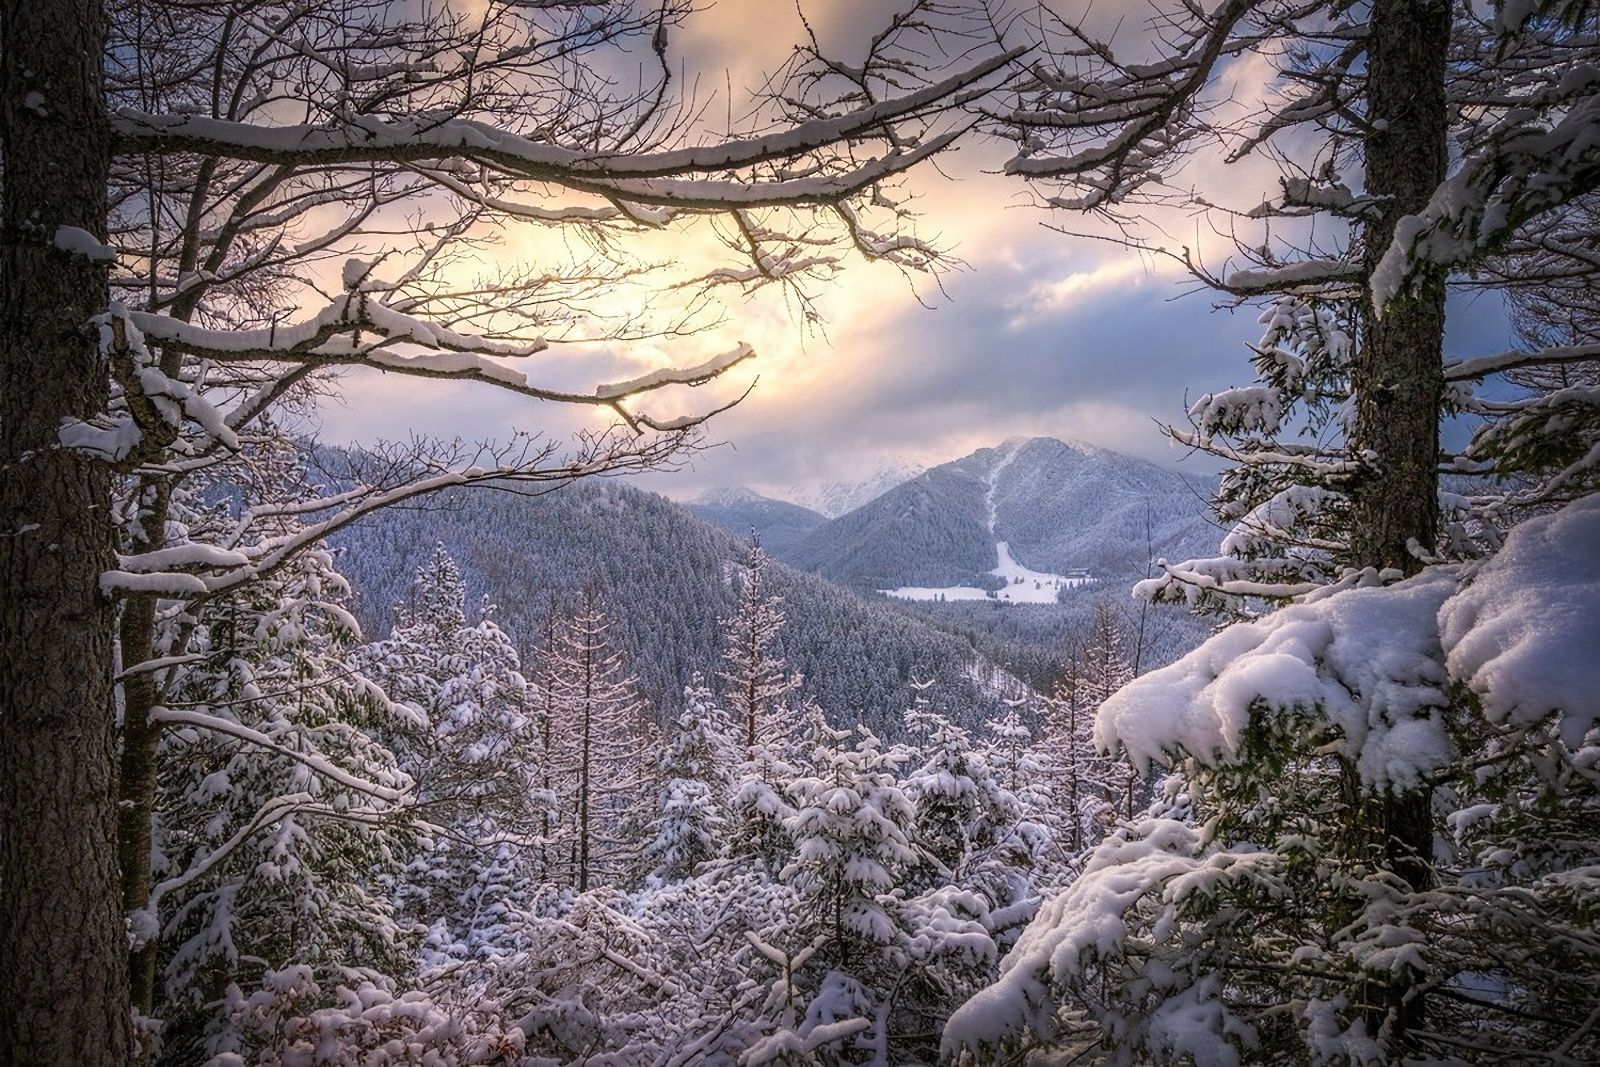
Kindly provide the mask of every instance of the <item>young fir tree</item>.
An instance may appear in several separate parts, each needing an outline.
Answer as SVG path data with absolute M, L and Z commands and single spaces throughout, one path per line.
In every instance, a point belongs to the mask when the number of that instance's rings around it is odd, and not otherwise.
M 1062 665 L 1053 683 L 1044 710 L 1044 743 L 1049 779 L 1049 790 L 1058 819 L 1058 833 L 1061 845 L 1069 857 L 1075 857 L 1089 840 L 1099 806 L 1091 788 L 1092 763 L 1095 757 L 1092 741 L 1092 715 L 1087 707 L 1080 640 L 1075 636 L 1068 641 Z
M 1047 857 L 1059 851 L 1057 836 L 1059 821 L 1055 807 L 1048 753 L 1034 744 L 1035 730 L 1025 722 L 1024 709 L 1039 702 L 1037 696 L 1006 700 L 1006 713 L 985 723 L 984 751 L 988 765 L 998 784 L 1015 806 L 1016 817 L 999 841 L 999 846 L 1011 862 L 1036 875 Z
M 800 774 L 800 770 L 779 756 L 758 745 L 756 756 L 741 763 L 728 800 L 728 830 L 726 852 L 729 858 L 756 864 L 774 879 L 788 862 L 794 845 L 788 826 L 795 812 L 789 796 L 789 786 Z
M 1021 801 L 1031 795 L 1034 799 L 1023 804 L 1031 819 L 1044 805 L 1044 794 L 1039 791 L 1043 784 L 1042 766 L 1032 748 L 1034 730 L 1027 725 L 1023 712 L 1034 701 L 1028 697 L 1006 699 L 1004 713 L 998 717 L 989 719 L 984 725 L 989 762 L 1001 786 Z
M 914 843 L 916 811 L 894 774 L 897 756 L 884 752 L 876 736 L 862 726 L 854 746 L 845 744 L 851 733 L 825 727 L 814 757 L 817 773 L 796 779 L 788 788 L 795 808 L 785 825 L 794 843 L 793 857 L 779 876 L 796 887 L 809 905 L 808 933 L 826 938 L 826 956 L 839 967 L 864 966 L 905 936 L 889 893 L 920 858 Z
M 1043 706 L 1044 738 L 1042 749 L 1047 779 L 1046 791 L 1056 816 L 1055 830 L 1058 847 L 1052 854 L 1061 864 L 1062 876 L 1077 868 L 1085 850 L 1096 844 L 1120 814 L 1126 814 L 1132 770 L 1123 759 L 1107 755 L 1096 747 L 1094 729 L 1096 710 L 1131 670 L 1123 654 L 1116 616 L 1108 603 L 1100 603 L 1088 628 L 1069 637 L 1060 669 Z
M 537 787 L 545 802 L 539 814 L 538 843 L 536 851 L 537 875 L 543 882 L 555 878 L 558 864 L 560 815 L 557 809 L 557 754 L 560 688 L 559 645 L 560 632 L 559 615 L 555 599 L 552 594 L 547 602 L 529 692 L 529 702 L 535 724 L 531 739 L 537 771 Z
M 976 884 L 981 878 L 995 875 L 996 852 L 1022 819 L 1016 796 L 1002 788 L 989 766 L 983 749 L 973 743 L 969 733 L 925 704 L 925 692 L 919 691 L 915 699 L 920 703 L 907 713 L 907 731 L 916 741 L 905 755 L 917 763 L 905 776 L 901 788 L 913 804 L 915 840 L 928 859 L 935 884 Z
M 446 958 L 509 952 L 516 941 L 512 913 L 518 910 L 532 882 L 538 828 L 548 803 L 538 786 L 535 721 L 527 705 L 527 688 L 512 640 L 494 621 L 494 605 L 483 602 L 476 623 L 468 620 L 465 585 L 458 568 L 442 545 L 438 545 L 419 568 L 406 601 L 396 607 L 396 624 L 388 637 L 362 650 L 356 661 L 384 686 L 391 699 L 410 709 L 411 719 L 393 741 L 404 768 L 417 782 L 418 813 L 431 829 L 431 848 L 413 862 L 396 892 L 409 915 L 430 925 L 428 953 Z
M 755 860 L 774 877 L 787 863 L 793 844 L 787 826 L 794 813 L 787 793 L 808 750 L 801 735 L 822 712 L 809 704 L 802 706 L 799 725 L 783 721 L 788 710 L 783 699 L 798 686 L 781 655 L 782 597 L 766 589 L 767 556 L 754 538 L 737 577 L 738 605 L 733 615 L 720 621 L 725 637 L 720 676 L 730 729 L 730 743 L 737 769 L 728 804 L 730 830 L 727 852 L 731 857 Z
M 1133 678 L 1132 660 L 1127 650 L 1124 623 L 1109 599 L 1101 599 L 1097 604 L 1093 621 L 1082 648 L 1082 694 L 1087 708 L 1093 713 Z M 1138 777 L 1125 757 L 1113 756 L 1101 759 L 1095 769 L 1106 800 L 1122 818 L 1132 819 L 1135 811 Z
M 656 774 L 661 783 L 656 819 L 643 858 L 652 865 L 652 875 L 663 881 L 680 881 L 692 876 L 700 864 L 717 856 L 722 847 L 726 822 L 724 812 L 729 772 L 724 758 L 728 747 L 724 719 L 698 673 L 685 689 L 683 710 L 664 728 Z
M 721 673 L 724 704 L 737 730 L 738 742 L 750 754 L 760 745 L 777 752 L 786 741 L 788 726 L 782 719 L 782 699 L 795 688 L 795 681 L 788 676 L 781 650 L 781 634 L 784 623 L 781 596 L 768 590 L 766 579 L 767 556 L 754 537 L 737 578 L 738 605 L 733 615 L 720 621 L 726 635 Z

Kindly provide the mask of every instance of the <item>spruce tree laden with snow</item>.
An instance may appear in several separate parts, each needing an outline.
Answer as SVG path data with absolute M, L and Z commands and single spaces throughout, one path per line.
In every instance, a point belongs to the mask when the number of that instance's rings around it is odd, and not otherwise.
M 1021 858 L 1025 870 L 1030 849 L 1018 833 L 1024 816 L 1016 796 L 998 782 L 983 747 L 974 743 L 968 732 L 930 708 L 914 708 L 908 715 L 907 728 L 919 742 L 906 754 L 919 762 L 904 775 L 901 787 L 913 805 L 915 842 L 930 862 L 927 879 L 936 885 L 951 884 L 982 887 L 1001 903 L 1010 903 L 1019 894 L 1019 877 L 1008 860 Z
M 726 852 L 732 860 L 758 865 L 774 879 L 788 863 L 794 846 L 789 824 L 795 812 L 788 793 L 790 784 L 800 775 L 800 771 L 781 757 L 761 748 L 754 759 L 747 759 L 739 766 L 728 803 L 728 832 Z
M 1006 714 L 985 724 L 984 746 L 987 764 L 1000 788 L 1015 806 L 1016 816 L 1000 839 L 1000 846 L 1028 873 L 1031 884 L 1043 886 L 1051 883 L 1045 876 L 1045 857 L 1060 853 L 1062 846 L 1058 838 L 1062 821 L 1055 809 L 1049 755 L 1044 746 L 1035 743 L 1035 730 L 1024 721 L 1023 708 L 1034 706 L 1036 719 L 1039 701 L 1020 697 L 1010 702 Z
M 1578 695 L 1586 665 L 1550 669 L 1596 610 L 1592 551 L 1578 545 L 1592 522 L 1593 495 L 1505 531 L 1489 509 L 1440 515 L 1439 468 L 1518 479 L 1512 465 L 1484 466 L 1491 449 L 1441 456 L 1440 421 L 1453 408 L 1497 419 L 1496 403 L 1462 388 L 1509 368 L 1562 365 L 1584 355 L 1564 345 L 1444 362 L 1445 293 L 1558 218 L 1600 182 L 1591 147 L 1599 100 L 1593 78 L 1561 76 L 1600 57 L 1594 11 L 1564 2 L 1473 7 L 1440 2 L 1292 5 L 1241 1 L 1172 15 L 1155 64 L 1121 61 L 1086 29 L 1055 23 L 1070 48 L 1019 97 L 1017 174 L 1066 184 L 1057 206 L 1111 210 L 1158 196 L 1164 173 L 1201 141 L 1231 140 L 1233 160 L 1272 149 L 1285 164 L 1281 195 L 1247 213 L 1275 224 L 1270 237 L 1305 233 L 1290 219 L 1318 219 L 1318 246 L 1297 255 L 1292 240 L 1241 243 L 1251 269 L 1208 273 L 1192 250 L 1177 254 L 1202 280 L 1239 299 L 1272 299 L 1255 362 L 1262 384 L 1204 396 L 1180 437 L 1228 459 L 1220 512 L 1235 526 L 1219 559 L 1172 565 L 1145 587 L 1251 615 L 1174 664 L 1130 682 L 1100 709 L 1096 738 L 1142 765 L 1172 764 L 1160 813 L 1122 828 L 1091 854 L 1079 880 L 1041 912 L 1000 981 L 951 1019 L 946 1050 L 996 1057 L 1033 1035 L 1051 1041 L 1083 1025 L 1125 1058 L 1206 1062 L 1305 1060 L 1569 1056 L 1594 1041 L 1593 940 L 1570 924 L 1572 900 L 1594 896 L 1560 850 L 1496 871 L 1493 892 L 1473 865 L 1494 849 L 1466 830 L 1483 810 L 1514 824 L 1534 806 L 1567 827 L 1593 794 L 1559 769 L 1584 763 L 1592 746 L 1592 700 Z M 1246 51 L 1275 62 L 1263 109 L 1233 129 L 1214 126 L 1212 105 Z M 1582 420 L 1546 423 L 1557 471 L 1588 451 Z M 1523 906 L 1554 892 L 1568 901 L 1538 920 Z M 1534 636 L 1521 612 L 1565 620 Z M 1491 549 L 1504 536 L 1504 549 L 1484 562 L 1450 562 Z M 1545 1008 L 1566 996 L 1579 1007 L 1556 1016 Z M 1584 973 L 1553 974 L 1553 957 Z
M 855 744 L 846 744 L 851 733 L 825 727 L 815 756 L 816 774 L 796 779 L 788 788 L 795 807 L 785 826 L 794 842 L 794 856 L 779 876 L 797 886 L 812 909 L 810 932 L 827 938 L 827 956 L 843 966 L 871 957 L 904 935 L 886 895 L 919 857 L 913 841 L 915 810 L 893 773 L 897 760 L 883 750 L 877 738 L 863 728 Z
M 537 873 L 536 852 L 544 843 L 540 833 L 554 799 L 539 784 L 549 770 L 538 763 L 537 725 L 528 705 L 527 685 L 511 638 L 494 622 L 494 606 L 485 600 L 474 623 L 467 615 L 465 587 L 457 566 L 440 544 L 418 570 L 407 600 L 396 606 L 396 624 L 388 637 L 362 650 L 356 661 L 411 718 L 393 736 L 403 769 L 414 779 L 416 812 L 427 827 L 430 844 L 398 881 L 397 897 L 409 919 L 430 927 L 428 953 L 451 958 L 509 951 L 508 913 L 518 909 Z
M 664 727 L 656 774 L 661 783 L 656 818 L 652 825 L 652 837 L 644 852 L 655 876 L 669 882 L 691 877 L 698 865 L 719 855 L 723 841 L 728 771 L 726 756 L 728 748 L 724 719 L 698 674 L 685 689 L 683 710 Z

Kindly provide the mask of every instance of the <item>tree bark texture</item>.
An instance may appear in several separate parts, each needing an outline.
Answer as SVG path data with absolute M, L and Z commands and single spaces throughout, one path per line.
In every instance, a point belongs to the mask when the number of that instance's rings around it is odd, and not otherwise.
M 0 244 L 0 564 L 4 571 L 3 630 L 0 634 L 0 940 L 0 1064 L 125 1064 L 129 1056 L 130 1024 L 114 820 L 115 767 L 111 679 L 113 614 L 98 579 L 111 564 L 114 545 L 108 467 L 58 446 L 62 420 L 86 418 L 105 409 L 108 378 L 90 320 L 107 301 L 106 264 L 57 246 L 58 228 L 68 225 L 104 241 L 110 144 L 100 78 L 106 26 L 99 0 L 5 0 L 0 28 L 0 136 L 4 151 L 3 232 Z
M 1414 575 L 1424 566 L 1413 546 L 1430 555 L 1435 549 L 1438 525 L 1438 439 L 1443 391 L 1444 273 L 1420 271 L 1413 286 L 1388 306 L 1366 313 L 1351 378 L 1357 408 L 1352 443 L 1369 468 L 1352 490 L 1352 562 Z M 1367 78 L 1370 131 L 1365 141 L 1366 193 L 1378 199 L 1379 215 L 1367 224 L 1363 236 L 1365 265 L 1370 273 L 1391 242 L 1400 217 L 1421 212 L 1446 174 L 1449 119 L 1445 87 L 1452 12 L 1448 0 L 1375 0 L 1370 23 Z M 1430 789 L 1422 788 L 1404 792 L 1362 793 L 1355 802 L 1356 846 L 1364 863 L 1396 874 L 1416 891 L 1432 886 L 1433 826 Z M 1423 1025 L 1426 1006 L 1417 982 L 1409 975 L 1373 978 L 1365 995 L 1370 1027 L 1389 1026 L 1389 1048 L 1397 1053 L 1408 1045 L 1407 1034 Z
M 1445 289 L 1443 272 L 1422 273 L 1414 287 L 1383 309 L 1366 314 L 1350 382 L 1357 401 L 1352 445 L 1370 456 L 1370 470 L 1352 492 L 1352 557 L 1356 565 L 1398 569 L 1412 575 L 1423 565 L 1407 547 L 1412 540 L 1430 554 L 1434 549 L 1438 520 L 1437 485 L 1438 437 L 1443 387 L 1442 353 Z M 1400 217 L 1421 212 L 1446 173 L 1448 124 L 1445 82 L 1451 19 L 1448 0 L 1379 0 L 1373 6 L 1368 65 L 1369 120 L 1374 125 L 1366 140 L 1366 191 L 1382 205 L 1363 233 L 1365 265 L 1369 273 L 1389 246 Z

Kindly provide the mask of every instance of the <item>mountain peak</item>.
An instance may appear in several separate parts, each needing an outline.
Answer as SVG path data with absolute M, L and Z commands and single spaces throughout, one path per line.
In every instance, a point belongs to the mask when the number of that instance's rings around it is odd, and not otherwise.
M 795 546 L 795 562 L 856 588 L 946 591 L 956 587 L 985 587 L 998 575 L 1033 579 L 1028 592 L 1044 594 L 1044 579 L 1053 580 L 1084 573 L 1113 582 L 1143 574 L 1153 556 L 1189 557 L 1213 550 L 1215 536 L 1204 501 L 1210 492 L 1200 480 L 1129 455 L 1076 441 L 1019 435 L 941 465 L 849 514 L 813 529 Z
M 928 468 L 924 464 L 898 457 L 880 460 L 866 477 L 851 481 L 811 481 L 792 485 L 782 494 L 782 498 L 831 518 L 837 518 L 876 499 L 892 489 L 921 475 Z
M 1008 438 L 1001 446 L 1013 450 L 1048 448 L 1054 450 L 1064 449 L 1086 455 L 1097 455 L 1116 454 L 1108 450 L 1079 439 L 1068 437 L 1042 436 L 1016 436 Z
M 729 507 L 759 503 L 776 502 L 771 498 L 743 486 L 719 486 L 706 489 L 686 503 L 694 505 Z

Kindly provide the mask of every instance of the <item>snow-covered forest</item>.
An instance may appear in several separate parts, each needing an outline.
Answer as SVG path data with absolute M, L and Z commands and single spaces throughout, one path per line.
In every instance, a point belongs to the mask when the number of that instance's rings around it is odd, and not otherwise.
M 0 28 L 0 567 L 0 1064 L 1057 1067 L 1073 1064 L 1600 1064 L 1600 7 L 1580 0 L 916 0 L 775 8 L 728 0 L 7 0 Z M 1118 319 L 1110 351 L 1036 327 L 1086 304 Z M 1141 288 L 1200 304 L 1178 335 L 1134 299 Z M 874 434 L 929 444 L 914 461 L 856 454 Z M 1079 440 L 1133 442 L 1154 417 L 1167 463 Z M 751 482 L 681 493 L 704 465 Z M 965 283 L 1022 265 L 1030 285 Z M 858 475 L 804 483 L 804 462 Z

